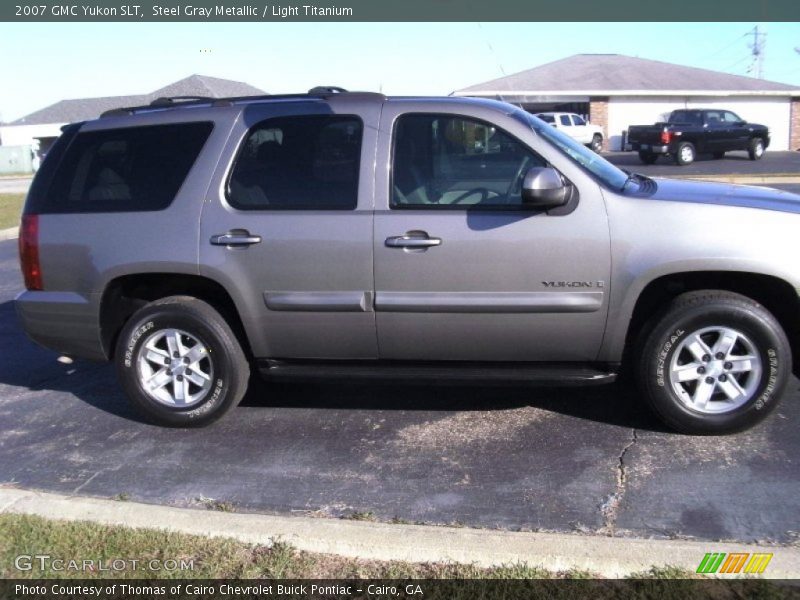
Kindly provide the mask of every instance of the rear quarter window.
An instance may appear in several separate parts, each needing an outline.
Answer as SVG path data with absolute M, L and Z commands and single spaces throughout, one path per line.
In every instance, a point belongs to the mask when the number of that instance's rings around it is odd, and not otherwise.
M 47 190 L 28 210 L 41 214 L 150 211 L 161 210 L 169 206 L 178 192 L 214 127 L 210 121 L 124 128 L 78 133 L 67 147 Z

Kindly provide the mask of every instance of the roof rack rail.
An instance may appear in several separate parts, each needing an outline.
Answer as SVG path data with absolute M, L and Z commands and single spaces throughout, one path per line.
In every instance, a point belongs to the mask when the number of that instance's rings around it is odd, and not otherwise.
M 308 91 L 308 95 L 324 95 L 342 93 L 348 93 L 348 90 L 340 87 L 334 86 L 315 86 Z
M 348 91 L 343 88 L 332 86 L 317 86 L 305 93 L 243 96 L 214 98 L 201 96 L 178 96 L 157 98 L 148 104 L 144 105 L 111 109 L 101 113 L 100 118 L 127 116 L 142 111 L 183 107 L 184 106 L 209 105 L 215 107 L 229 106 L 237 102 L 253 102 L 269 100 L 300 99 L 327 98 L 340 95 L 347 98 L 363 98 L 386 99 L 382 93 L 368 92 Z
M 183 102 L 190 101 L 195 102 L 199 101 L 212 102 L 216 99 L 205 96 L 192 96 L 182 96 L 160 97 L 157 98 L 150 103 L 150 106 L 157 107 L 166 106 L 170 106 L 178 102 Z

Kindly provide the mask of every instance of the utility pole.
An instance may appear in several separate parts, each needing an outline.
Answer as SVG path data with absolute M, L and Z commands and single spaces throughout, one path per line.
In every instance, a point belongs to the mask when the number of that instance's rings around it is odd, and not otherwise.
M 745 35 L 753 36 L 753 43 L 749 45 L 751 49 L 753 57 L 753 61 L 748 69 L 748 73 L 752 73 L 755 68 L 755 74 L 758 79 L 763 79 L 763 66 L 764 50 L 766 42 L 766 33 L 760 33 L 758 24 L 753 30 Z

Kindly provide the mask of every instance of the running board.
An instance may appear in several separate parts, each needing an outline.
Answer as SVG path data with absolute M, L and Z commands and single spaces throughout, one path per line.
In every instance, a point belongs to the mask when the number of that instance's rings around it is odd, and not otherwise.
M 400 361 L 309 361 L 264 360 L 258 363 L 259 372 L 265 377 L 272 380 L 300 379 L 305 380 L 331 380 L 352 379 L 385 381 L 389 380 L 408 383 L 423 382 L 500 384 L 505 383 L 524 383 L 543 386 L 579 386 L 609 384 L 618 378 L 613 365 L 570 364 L 562 363 L 507 363 L 495 365 L 484 363 L 424 363 Z

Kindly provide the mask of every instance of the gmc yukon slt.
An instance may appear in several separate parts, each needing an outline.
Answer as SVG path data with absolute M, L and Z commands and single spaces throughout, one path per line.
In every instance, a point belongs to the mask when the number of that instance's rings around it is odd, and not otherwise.
M 725 433 L 750 427 L 773 410 L 788 386 L 798 330 L 800 196 L 776 190 L 650 178 L 621 171 L 579 143 L 519 108 L 496 101 L 460 98 L 388 98 L 378 94 L 316 89 L 307 94 L 220 99 L 161 99 L 151 105 L 113 110 L 96 120 L 66 126 L 38 172 L 25 203 L 19 246 L 26 289 L 15 301 L 20 319 L 32 340 L 69 356 L 115 362 L 120 381 L 131 401 L 151 420 L 165 425 L 196 426 L 212 423 L 242 399 L 252 368 L 269 378 L 379 377 L 561 385 L 611 383 L 625 364 L 637 375 L 643 399 L 671 427 L 690 433 Z

